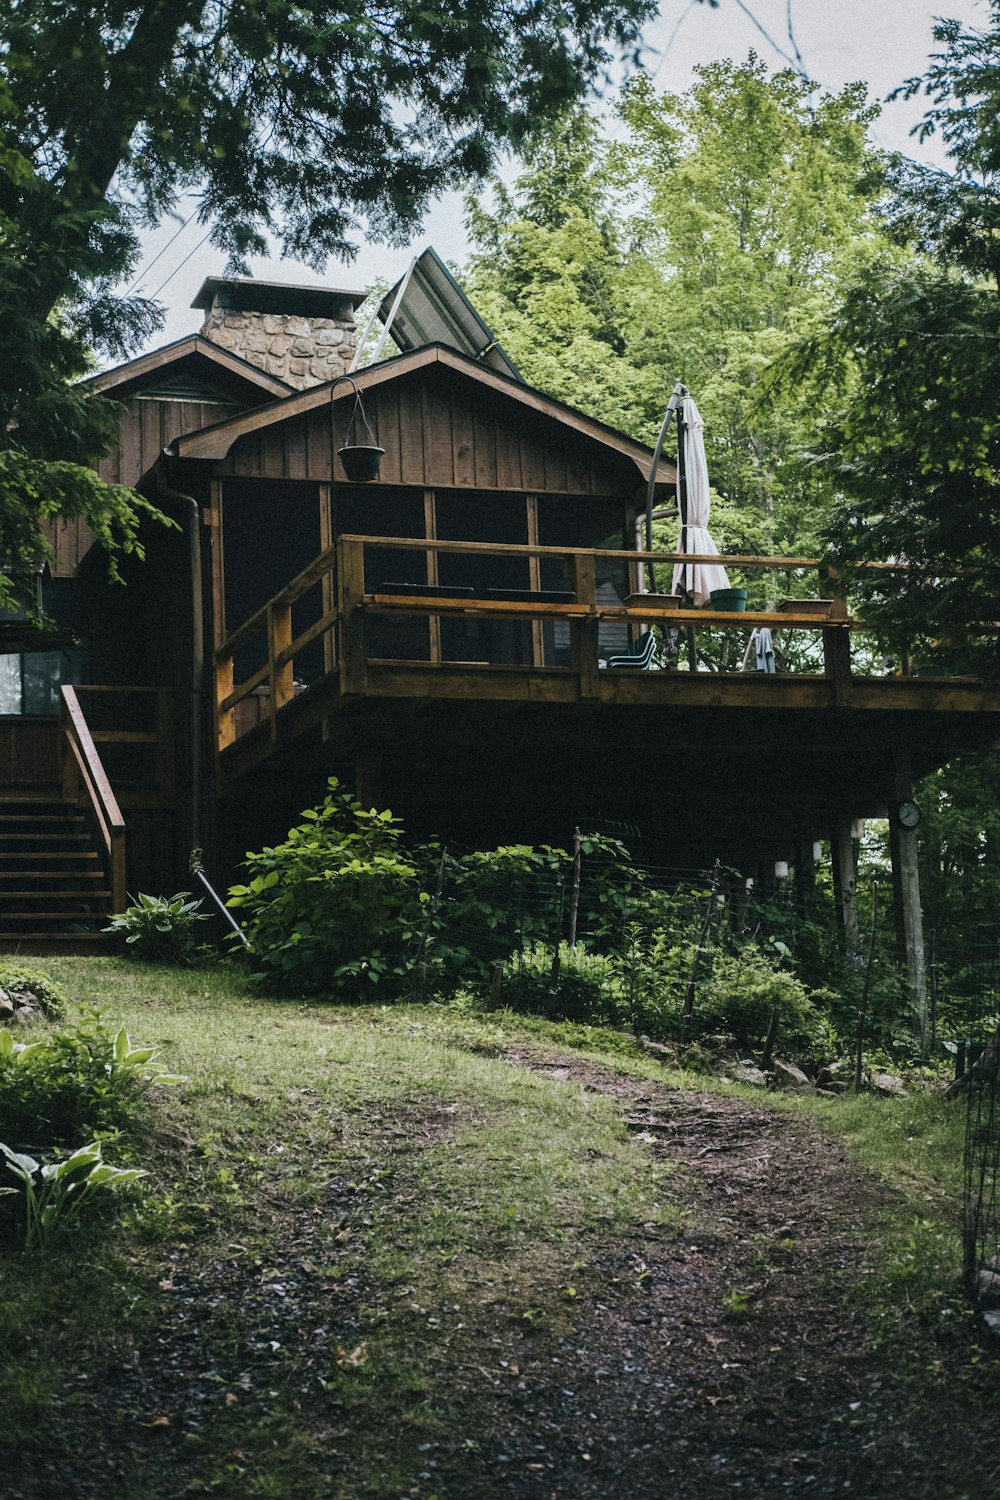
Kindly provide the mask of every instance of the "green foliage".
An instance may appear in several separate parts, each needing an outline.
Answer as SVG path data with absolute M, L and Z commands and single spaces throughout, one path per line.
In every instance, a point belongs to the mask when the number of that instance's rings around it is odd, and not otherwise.
M 124 1026 L 111 1036 L 96 1010 L 78 1024 L 29 1043 L 17 1043 L 9 1030 L 0 1030 L 0 1137 L 18 1144 L 53 1146 L 74 1145 L 98 1133 L 112 1133 L 128 1126 L 139 1098 L 151 1084 L 182 1081 L 155 1062 L 155 1048 L 133 1048 Z
M 572 949 L 565 943 L 559 945 L 557 972 L 553 967 L 553 947 L 540 944 L 514 955 L 506 972 L 501 992 L 503 1003 L 512 1011 L 592 1025 L 615 1024 L 620 1018 L 621 1006 L 615 966 L 612 960 L 579 947 Z
M 654 1038 L 680 1035 L 682 1000 L 692 968 L 695 943 L 688 927 L 682 925 L 666 928 L 658 927 L 650 931 L 633 922 L 626 929 L 622 953 L 617 965 L 629 1024 L 637 1036 L 644 1033 Z
M 840 499 L 825 528 L 832 555 L 847 576 L 860 607 L 895 651 L 908 646 L 941 670 L 973 671 L 995 679 L 1000 673 L 1000 647 L 995 637 L 976 635 L 975 625 L 993 620 L 998 589 L 1000 424 L 995 396 L 1000 373 L 1000 195 L 995 174 L 1000 158 L 996 122 L 1000 100 L 1000 4 L 989 0 L 989 21 L 982 31 L 965 31 L 957 21 L 938 21 L 933 35 L 942 46 L 924 76 L 909 80 L 901 92 L 911 97 L 924 91 L 931 101 L 921 134 L 941 134 L 954 170 L 934 171 L 903 162 L 896 166 L 885 217 L 893 237 L 912 253 L 906 266 L 884 254 L 851 279 L 827 328 L 807 339 L 791 364 L 785 389 L 804 391 L 830 414 L 816 449 L 816 472 L 835 483 Z M 861 565 L 893 558 L 909 570 L 905 573 L 868 574 Z
M 145 556 L 139 532 L 142 521 L 151 519 L 174 528 L 175 524 L 141 496 L 123 486 L 105 484 L 92 469 L 81 463 L 42 459 L 10 446 L 0 449 L 0 558 L 5 559 L 0 572 L 0 611 L 17 608 L 23 596 L 27 576 L 20 565 L 35 566 L 37 558 L 50 559 L 53 553 L 43 527 L 55 519 L 84 519 L 106 555 L 111 582 L 121 581 L 117 558 L 123 555 Z M 27 442 L 27 433 L 19 427 L 16 437 L 19 443 Z M 107 444 L 94 440 L 93 453 L 102 452 Z M 82 456 L 88 450 L 85 443 L 80 450 Z
M 431 950 L 444 982 L 488 980 L 493 964 L 505 960 L 512 951 L 555 937 L 561 888 L 571 862 L 567 852 L 546 846 L 511 845 L 446 858 L 443 898 L 434 920 Z M 438 849 L 419 851 L 427 884 Z
M 230 888 L 228 905 L 246 913 L 248 934 L 265 978 L 275 986 L 333 998 L 354 999 L 393 992 L 407 971 L 405 957 L 419 930 L 422 911 L 430 898 L 420 888 L 417 870 L 400 849 L 401 830 L 391 813 L 367 810 L 331 777 L 327 796 L 318 808 L 307 810 L 282 844 L 248 855 L 245 866 L 252 878 Z
M 101 1142 L 95 1141 L 73 1152 L 69 1157 L 42 1165 L 32 1157 L 14 1151 L 0 1141 L 0 1151 L 4 1155 L 8 1169 L 22 1183 L 25 1211 L 25 1251 L 30 1254 L 46 1254 L 73 1226 L 82 1208 L 96 1189 L 131 1183 L 147 1175 L 142 1169 L 118 1169 L 103 1161 Z M 0 1188 L 0 1194 L 14 1193 L 16 1189 Z
M 699 990 L 695 1021 L 699 1032 L 722 1031 L 734 1035 L 738 1046 L 744 1049 L 759 1047 L 765 1037 L 774 1007 L 779 1011 L 778 1048 L 799 1053 L 808 1052 L 818 1045 L 828 1050 L 832 1040 L 830 1031 L 800 980 L 792 973 L 779 968 L 760 951 L 749 945 L 737 954 L 716 954 L 709 973 Z
M 209 920 L 209 914 L 200 911 L 201 899 L 190 899 L 190 892 L 181 892 L 169 898 L 151 896 L 140 892 L 135 903 L 113 918 L 104 931 L 123 938 L 132 957 L 149 962 L 176 963 L 191 963 L 198 955 L 199 949 L 196 939 L 195 922 Z
M 831 411 L 815 457 L 816 468 L 834 480 L 840 494 L 823 527 L 831 554 L 862 611 L 890 650 L 920 652 L 939 670 L 977 671 L 993 678 L 1000 672 L 1000 648 L 995 637 L 976 635 L 975 624 L 993 620 L 1000 579 L 1000 491 L 1000 423 L 993 394 L 1000 380 L 1000 297 L 942 267 L 900 269 L 890 263 L 873 268 L 849 290 L 825 331 L 803 345 L 790 367 L 789 379 L 801 387 L 811 384 L 816 400 Z M 865 563 L 895 559 L 902 571 L 867 571 Z
M 357 234 L 404 243 L 418 230 L 426 203 L 443 189 L 491 169 L 505 146 L 518 143 L 601 75 L 610 54 L 632 44 L 655 7 L 651 0 L 523 0 L 447 9 L 404 0 L 374 10 L 359 0 L 334 10 L 322 0 L 287 5 L 258 0 L 232 7 L 198 0 L 53 5 L 31 2 L 5 7 L 0 23 L 0 317 L 6 353 L 0 372 L 0 444 L 11 455 L 0 493 L 0 556 L 27 560 L 45 550 L 27 494 L 54 460 L 46 500 L 62 515 L 84 514 L 102 540 L 121 527 L 128 536 L 146 507 L 136 494 L 102 485 L 85 467 L 105 450 L 117 416 L 114 404 L 73 386 L 87 372 L 95 346 L 116 362 L 141 345 L 163 321 L 156 302 L 117 290 L 136 270 L 143 231 L 179 209 L 181 194 L 197 194 L 199 216 L 234 271 L 278 241 L 283 252 L 320 270 L 330 255 L 354 258 Z
M 65 996 L 61 987 L 45 972 L 22 964 L 16 960 L 0 962 L 0 990 L 14 996 L 23 996 L 50 1018 L 59 1016 L 65 1008 Z
M 876 112 L 858 84 L 819 100 L 791 70 L 771 75 L 753 54 L 744 63 L 718 62 L 696 70 L 694 86 L 684 96 L 658 95 L 647 76 L 636 75 L 620 100 L 615 141 L 579 112 L 558 123 L 529 151 L 513 191 L 495 184 L 492 208 L 469 200 L 468 219 L 474 252 L 466 271 L 466 286 L 530 381 L 651 443 L 657 433 L 671 385 L 680 376 L 694 392 L 705 420 L 709 468 L 715 489 L 713 532 L 733 551 L 771 553 L 813 551 L 821 511 L 829 495 L 800 453 L 813 445 L 816 411 L 791 388 L 778 403 L 763 399 L 764 377 L 772 361 L 821 320 L 847 278 L 886 240 L 873 211 L 881 190 L 883 167 L 866 134 Z M 783 580 L 750 576 L 751 604 L 766 605 Z M 659 546 L 676 546 L 676 525 L 658 527 Z

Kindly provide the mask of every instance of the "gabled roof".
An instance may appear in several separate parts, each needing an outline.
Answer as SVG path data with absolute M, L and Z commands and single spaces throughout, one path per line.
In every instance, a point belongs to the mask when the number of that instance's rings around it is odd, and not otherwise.
M 224 400 L 235 404 L 259 406 L 263 402 L 286 396 L 294 387 L 198 334 L 192 334 L 81 382 L 81 388 L 90 393 L 107 395 L 122 399 L 134 394 L 160 394 L 180 400 Z
M 432 344 L 351 373 L 351 379 L 362 393 L 412 373 L 438 364 L 521 406 L 557 422 L 578 434 L 633 461 L 644 478 L 648 477 L 653 454 L 648 446 L 513 378 L 484 366 L 480 361 L 439 344 Z M 186 460 L 219 461 L 225 458 L 233 444 L 245 435 L 329 405 L 336 385 L 343 384 L 336 400 L 352 398 L 351 384 L 340 376 L 336 379 L 175 439 L 167 451 L 171 457 Z M 662 460 L 659 467 L 660 483 L 673 484 L 676 473 L 673 464 Z

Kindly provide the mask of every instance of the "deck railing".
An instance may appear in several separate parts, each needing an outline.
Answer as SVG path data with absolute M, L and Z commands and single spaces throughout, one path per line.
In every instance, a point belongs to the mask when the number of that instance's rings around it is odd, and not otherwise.
M 741 613 L 688 606 L 686 601 L 643 591 L 641 579 L 648 564 L 669 570 L 677 563 L 720 562 L 719 558 L 691 554 L 570 548 L 368 536 L 342 536 L 225 640 L 214 656 L 219 750 L 265 719 L 276 739 L 278 715 L 300 688 L 295 665 L 307 649 L 322 653 L 322 675 L 336 678 L 342 695 L 365 693 L 369 662 L 396 658 L 366 649 L 365 621 L 376 617 L 411 616 L 428 621 L 427 654 L 411 665 L 433 669 L 449 665 L 495 671 L 499 665 L 488 658 L 462 663 L 441 653 L 441 622 L 458 619 L 470 622 L 519 621 L 530 627 L 531 650 L 522 667 L 575 674 L 580 697 L 598 697 L 601 672 L 599 647 L 601 627 L 613 623 L 634 633 L 655 624 L 688 633 L 705 628 L 748 631 L 756 627 L 822 633 L 823 675 L 842 685 L 851 676 L 850 631 L 857 627 L 818 558 L 727 556 L 720 561 L 743 572 L 814 573 L 823 598 L 784 600 L 773 609 Z M 465 555 L 480 567 L 486 558 L 523 564 L 528 588 L 479 591 L 439 584 L 439 563 Z M 373 567 L 365 568 L 368 549 L 425 555 L 426 584 L 395 589 L 390 582 L 373 582 Z M 628 580 L 624 597 L 611 604 L 598 597 L 597 570 L 600 566 L 615 565 Z M 547 661 L 542 631 L 557 623 L 568 633 L 568 663 L 556 667 Z M 566 585 L 564 591 L 541 588 L 542 568 L 557 562 Z M 305 604 L 314 616 L 307 623 L 292 617 Z
M 124 910 L 126 903 L 126 873 L 125 822 L 74 688 L 64 685 L 61 689 L 62 773 L 62 791 L 65 799 L 72 802 L 82 801 L 88 806 L 100 833 L 107 857 L 111 896 L 111 910 L 116 913 Z

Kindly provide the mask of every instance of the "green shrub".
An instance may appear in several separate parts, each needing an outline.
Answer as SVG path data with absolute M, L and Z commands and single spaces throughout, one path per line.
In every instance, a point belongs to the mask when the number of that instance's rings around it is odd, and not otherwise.
M 15 962 L 0 962 L 0 994 L 12 1000 L 14 1011 L 31 1006 L 47 1017 L 55 1017 L 62 1014 L 65 1006 L 65 997 L 59 986 L 44 972 Z
M 19 1146 L 74 1146 L 98 1134 L 117 1131 L 128 1126 L 139 1097 L 151 1083 L 179 1081 L 154 1062 L 154 1048 L 133 1049 L 123 1027 L 114 1035 L 105 1029 L 97 1012 L 83 1022 L 27 1044 L 17 1042 L 9 1031 L 0 1029 L 0 1138 Z
M 798 1053 L 809 1052 L 816 1046 L 829 1047 L 831 1039 L 830 1029 L 800 980 L 790 972 L 779 968 L 758 949 L 748 945 L 737 954 L 716 954 L 709 973 L 698 982 L 693 1020 L 698 1033 L 722 1031 L 732 1034 L 740 1048 L 749 1049 L 760 1045 L 766 1035 L 774 1006 L 779 1010 L 778 1047 Z
M 625 927 L 621 954 L 617 957 L 615 965 L 627 1020 L 636 1035 L 647 1034 L 655 1039 L 680 1035 L 682 1002 L 692 965 L 694 944 L 690 941 L 680 941 L 677 931 L 660 929 L 647 933 L 635 923 Z
M 128 952 L 137 959 L 168 964 L 191 963 L 199 954 L 195 923 L 209 919 L 209 914 L 200 911 L 201 899 L 190 899 L 190 892 L 181 892 L 169 898 L 151 896 L 140 892 L 136 902 L 122 913 L 115 916 L 104 931 L 123 938 Z
M 561 1020 L 581 1022 L 592 1025 L 615 1024 L 621 1019 L 621 998 L 614 962 L 608 957 L 592 953 L 581 947 L 571 950 L 567 944 L 560 945 L 558 975 L 553 977 L 553 949 L 543 944 L 538 944 L 511 958 L 501 990 L 501 1001 L 511 1010 Z
M 406 959 L 421 929 L 421 915 L 430 897 L 421 890 L 416 868 L 401 854 L 399 822 L 388 812 L 367 811 L 333 779 L 321 807 L 303 812 L 303 822 L 291 830 L 283 844 L 246 856 L 250 881 L 230 888 L 228 905 L 247 914 L 247 932 L 264 977 L 280 989 L 353 1000 L 371 994 L 373 986 L 389 991 L 400 986 L 408 967 Z

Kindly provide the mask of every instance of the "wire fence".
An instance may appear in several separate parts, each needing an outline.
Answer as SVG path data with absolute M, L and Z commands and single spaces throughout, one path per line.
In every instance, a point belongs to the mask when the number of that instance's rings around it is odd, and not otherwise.
M 919 1015 L 900 960 L 887 870 L 863 871 L 857 891 L 859 941 L 855 953 L 845 952 L 835 893 L 825 878 L 759 884 L 732 870 L 656 865 L 618 839 L 581 836 L 573 852 L 514 849 L 485 855 L 452 846 L 441 854 L 433 900 L 412 954 L 415 992 L 466 990 L 481 1003 L 560 1019 L 609 1025 L 690 1047 L 706 1040 L 732 1045 L 766 1066 L 775 1045 L 787 1055 L 842 1056 L 838 1076 L 824 1069 L 823 1082 L 836 1090 L 860 1085 L 865 1067 L 947 1062 L 967 1092 L 965 1151 L 965 1284 L 970 1297 L 1000 1305 L 1000 943 L 994 930 L 924 934 L 926 990 Z

